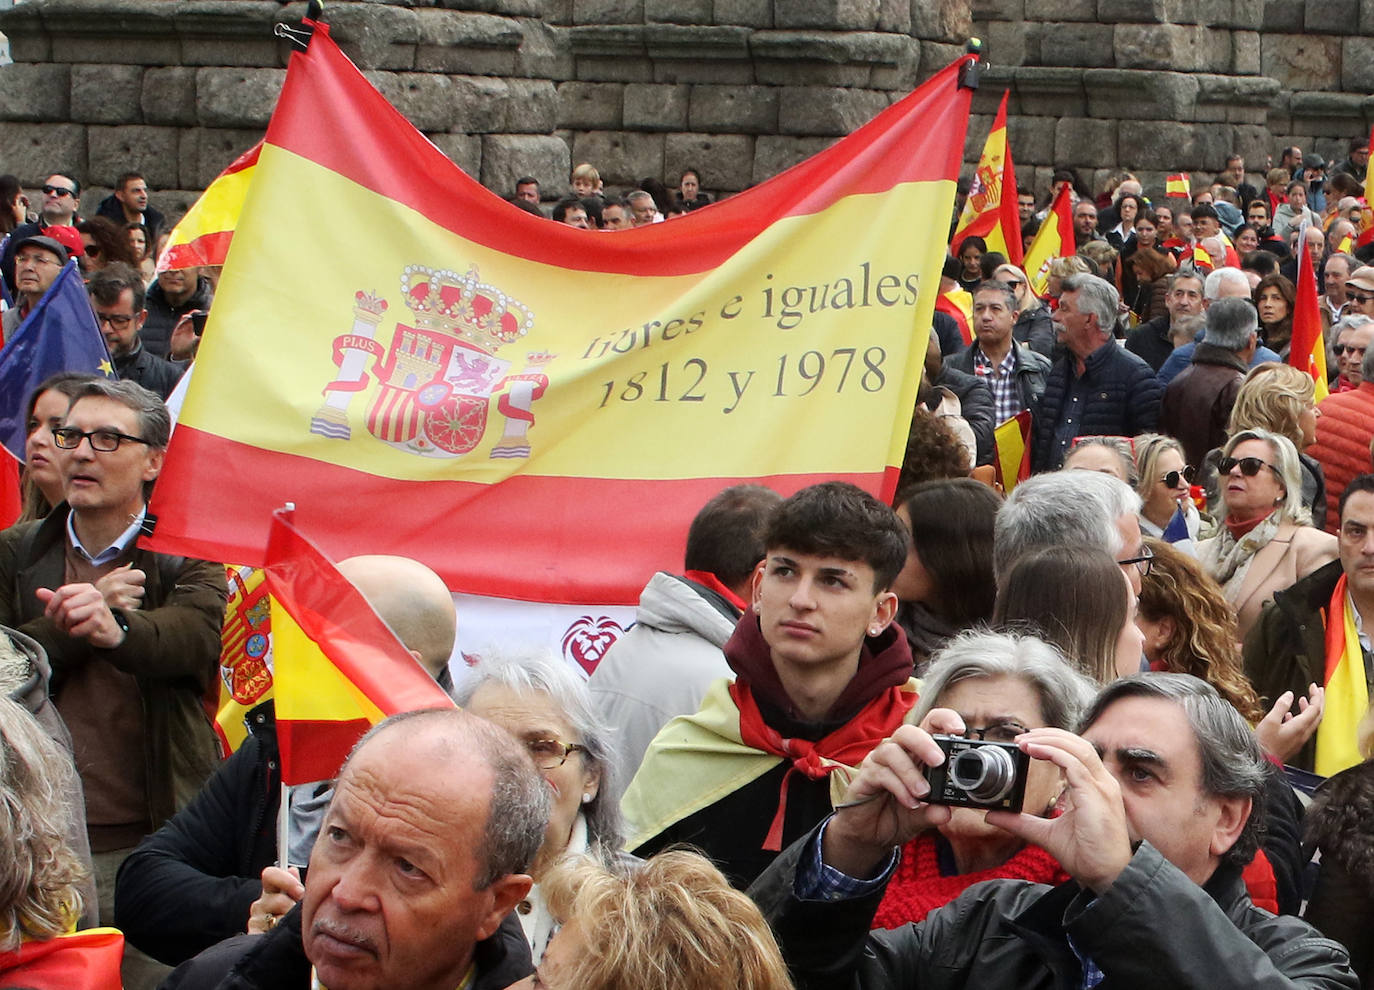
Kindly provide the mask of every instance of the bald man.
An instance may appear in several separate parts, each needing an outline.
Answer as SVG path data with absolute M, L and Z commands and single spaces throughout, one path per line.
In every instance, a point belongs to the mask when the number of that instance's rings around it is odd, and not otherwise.
M 269 700 L 247 713 L 249 736 L 189 805 L 141 843 L 120 868 L 116 890 L 115 922 L 130 943 L 167 965 L 177 965 L 223 939 L 247 931 L 264 932 L 305 893 L 298 870 L 277 870 L 277 823 L 281 785 L 273 703 Z M 447 690 L 451 685 L 447 665 L 456 637 L 456 615 L 451 594 L 437 574 L 413 560 L 388 556 L 358 556 L 337 564 L 416 659 Z M 289 863 L 305 864 L 329 801 L 332 780 L 292 788 L 288 835 Z

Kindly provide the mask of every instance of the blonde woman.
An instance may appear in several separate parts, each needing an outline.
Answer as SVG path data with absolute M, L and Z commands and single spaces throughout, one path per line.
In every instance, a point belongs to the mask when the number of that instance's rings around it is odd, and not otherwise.
M 1182 444 L 1174 438 L 1157 434 L 1145 434 L 1134 438 L 1134 448 L 1137 471 L 1136 490 L 1143 500 L 1139 518 L 1142 535 L 1162 538 L 1178 510 L 1182 510 L 1188 533 L 1186 548 L 1191 554 L 1193 542 L 1197 540 L 1201 519 L 1190 497 L 1193 470 L 1186 462 Z
M 1216 534 L 1198 544 L 1198 558 L 1237 612 L 1238 633 L 1241 642 L 1260 615 L 1261 607 L 1280 591 L 1338 557 L 1336 537 L 1310 526 L 1311 514 L 1301 502 L 1301 478 L 1296 448 L 1287 438 L 1265 430 L 1254 429 L 1237 432 L 1227 441 L 1219 464 L 1222 518 Z
M 665 851 L 633 870 L 611 869 L 589 858 L 566 860 L 553 869 L 544 883 L 554 915 L 562 924 L 532 978 L 515 985 L 520 990 L 723 990 L 792 990 L 793 985 L 767 922 L 748 895 L 736 890 L 708 860 L 695 852 Z
M 1286 437 L 1297 449 L 1301 480 L 1301 502 L 1312 513 L 1312 524 L 1319 529 L 1323 528 L 1327 514 L 1326 488 L 1321 464 L 1303 452 L 1315 442 L 1317 421 L 1321 414 L 1315 403 L 1314 382 L 1309 374 L 1286 364 L 1265 361 L 1248 372 L 1236 397 L 1228 423 L 1228 437 L 1249 429 L 1265 430 Z M 1218 513 L 1220 487 L 1216 468 L 1223 454 L 1218 447 L 1206 455 L 1200 468 L 1199 481 L 1207 495 L 1210 513 Z

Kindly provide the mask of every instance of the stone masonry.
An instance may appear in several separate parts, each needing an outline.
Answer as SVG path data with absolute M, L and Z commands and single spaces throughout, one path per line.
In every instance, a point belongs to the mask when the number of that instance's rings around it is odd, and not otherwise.
M 1286 143 L 1341 158 L 1346 138 L 1368 132 L 1374 86 L 1374 0 L 971 0 L 827 0 L 421 0 L 415 3 L 330 1 L 325 15 L 342 47 L 401 111 L 453 160 L 496 192 L 508 195 L 518 175 L 536 175 L 549 197 L 563 193 L 573 163 L 594 162 L 610 190 L 626 190 L 648 175 L 674 185 L 683 167 L 698 167 L 709 192 L 729 193 L 765 179 L 844 135 L 958 55 L 971 33 L 984 38 L 990 67 L 975 101 L 965 158 L 974 162 L 1003 89 L 1011 89 L 1010 130 L 1021 182 L 1043 193 L 1052 166 L 1069 165 L 1091 173 L 1126 166 L 1158 186 L 1164 170 L 1216 171 L 1232 149 L 1245 155 L 1252 172 Z M 299 22 L 305 4 L 262 0 L 27 0 L 0 16 L 16 64 L 0 67 L 0 168 L 34 185 L 53 170 L 71 170 L 88 186 L 83 205 L 89 210 L 119 172 L 133 167 L 145 173 L 160 208 L 178 211 L 236 155 L 260 138 L 280 87 L 289 50 L 272 28 Z

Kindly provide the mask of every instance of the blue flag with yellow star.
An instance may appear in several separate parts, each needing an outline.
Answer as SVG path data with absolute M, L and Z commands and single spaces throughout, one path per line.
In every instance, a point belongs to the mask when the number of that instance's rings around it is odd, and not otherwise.
M 47 291 L 0 351 L 0 444 L 22 462 L 25 453 L 26 427 L 26 405 L 33 390 L 51 375 L 65 371 L 86 372 L 105 377 L 115 377 L 112 363 L 78 268 L 73 261 L 64 267 Z

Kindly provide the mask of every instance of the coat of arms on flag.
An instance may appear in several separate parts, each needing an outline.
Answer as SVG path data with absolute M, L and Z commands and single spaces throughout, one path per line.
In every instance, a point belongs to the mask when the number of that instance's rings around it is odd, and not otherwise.
M 388 347 L 377 336 L 390 305 L 385 298 L 360 290 L 356 293 L 352 329 L 333 340 L 333 358 L 340 376 L 324 387 L 325 400 L 310 422 L 310 433 L 341 440 L 351 439 L 347 412 L 357 393 L 369 390 L 368 358 L 376 384 L 367 401 L 367 431 L 380 441 L 409 452 L 432 457 L 457 457 L 472 452 L 486 435 L 491 398 L 499 396 L 498 411 L 507 417 L 506 428 L 490 457 L 529 457 L 528 430 L 535 420 L 530 406 L 549 387 L 544 368 L 557 355 L 531 351 L 520 374 L 508 375 L 512 362 L 497 356 L 498 350 L 523 338 L 535 321 L 529 309 L 497 288 L 480 281 L 475 265 L 465 275 L 412 263 L 401 272 L 400 296 L 413 315 L 413 325 L 396 321 Z

